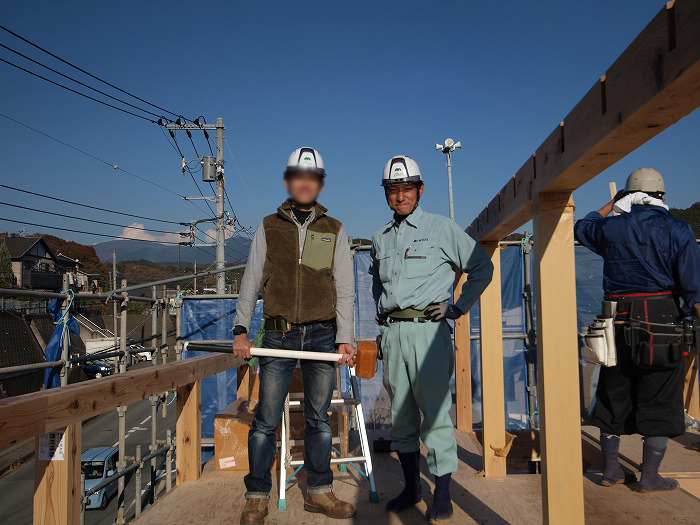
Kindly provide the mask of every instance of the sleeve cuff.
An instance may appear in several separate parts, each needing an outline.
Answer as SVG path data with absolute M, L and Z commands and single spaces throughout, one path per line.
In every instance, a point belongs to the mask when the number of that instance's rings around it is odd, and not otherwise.
M 335 343 L 338 344 L 353 344 L 353 339 L 352 334 L 350 334 L 346 332 L 339 332 L 341 331 L 337 332 L 336 337 Z

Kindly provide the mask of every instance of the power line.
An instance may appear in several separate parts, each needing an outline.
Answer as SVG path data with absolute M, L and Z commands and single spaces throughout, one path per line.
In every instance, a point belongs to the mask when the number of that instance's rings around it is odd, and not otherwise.
M 119 236 L 85 231 L 40 224 L 24 221 L 22 221 L 0 217 L 0 221 L 3 221 L 32 226 L 43 228 L 53 229 L 63 231 L 97 236 L 123 240 L 130 240 L 160 244 L 177 245 L 187 245 L 187 243 L 141 239 L 130 237 Z
M 251 197 L 246 184 L 242 176 L 239 168 L 235 158 L 229 145 L 229 141 L 225 139 L 225 143 L 233 162 L 237 172 L 239 178 L 242 184 L 248 200 L 256 215 L 259 222 L 258 208 L 254 204 Z
M 62 77 L 72 81 L 82 86 L 98 93 L 111 99 L 119 102 L 135 109 L 151 115 L 158 118 L 169 120 L 161 115 L 135 105 L 107 93 L 82 82 L 76 79 L 38 61 L 28 56 L 5 45 L 0 43 L 0 47 L 1 47 L 21 57 Z
M 58 60 L 67 65 L 112 88 L 146 104 L 177 117 L 182 116 L 177 113 L 168 110 L 162 107 L 152 103 L 129 92 L 97 76 L 92 74 L 42 47 L 35 43 L 16 33 L 4 26 L 0 25 L 0 29 L 1 29 L 26 43 Z M 186 120 L 192 120 L 181 117 Z
M 183 164 L 190 175 L 201 196 L 205 199 L 204 201 L 209 209 L 212 215 L 216 218 L 216 214 L 209 203 L 209 202 L 204 195 L 192 172 L 187 163 Z M 173 131 L 169 129 L 170 136 L 172 137 L 176 148 L 180 156 L 184 162 L 185 157 L 176 139 Z
M 184 196 L 168 188 L 139 175 L 118 166 L 68 143 L 65 142 L 49 134 L 0 112 L 0 116 L 37 133 L 56 142 L 106 165 L 111 167 L 117 171 L 124 173 L 149 184 L 172 194 L 180 198 L 184 198 Z M 186 200 L 203 213 L 207 212 L 196 203 L 190 200 Z M 168 141 L 177 153 L 177 151 L 170 141 Z M 181 224 L 171 221 L 164 221 L 176 224 Z M 158 128 L 163 132 L 162 126 Z M 75 204 L 82 205 L 80 202 Z
M 181 232 L 167 231 L 142 227 L 125 225 L 121 224 L 108 222 L 76 216 L 69 215 L 51 211 L 38 209 L 0 201 L 0 205 L 9 206 L 35 212 L 67 218 L 100 224 L 125 228 L 152 232 L 157 233 L 179 235 Z
M 0 61 L 38 78 L 76 94 L 106 106 L 152 123 L 157 124 L 155 120 L 114 105 L 96 98 L 52 80 L 37 73 L 31 71 L 25 68 L 3 58 L 0 58 Z
M 180 222 L 160 219 L 156 218 L 132 214 L 128 213 L 94 206 L 86 204 L 68 200 L 23 189 L 14 187 L 0 183 L 0 187 L 28 194 L 45 198 L 78 206 L 81 206 L 99 211 L 146 220 L 154 221 L 171 224 L 182 225 L 188 225 Z
M 2 113 L 0 113 L 1 116 L 15 123 L 33 131 L 41 135 L 89 157 L 106 165 L 111 167 L 116 170 L 129 175 L 170 193 L 179 197 L 183 196 L 166 187 L 156 183 L 146 178 L 119 167 L 117 164 L 111 163 L 79 148 L 50 135 L 31 126 Z

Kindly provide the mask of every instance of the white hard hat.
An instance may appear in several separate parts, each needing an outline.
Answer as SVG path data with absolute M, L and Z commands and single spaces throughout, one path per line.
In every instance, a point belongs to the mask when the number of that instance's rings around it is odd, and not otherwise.
M 324 167 L 324 162 L 322 157 L 319 152 L 312 148 L 308 147 L 302 147 L 297 149 L 289 156 L 284 174 L 285 176 L 293 172 L 308 172 L 315 173 L 324 177 L 326 174 Z
M 662 175 L 656 170 L 652 168 L 640 168 L 631 173 L 627 179 L 625 187 L 625 192 L 635 192 L 639 191 L 647 193 L 665 193 L 665 185 Z
M 386 164 L 384 168 L 381 186 L 386 186 L 395 184 L 418 183 L 422 183 L 423 181 L 418 164 L 411 158 L 405 155 L 398 155 L 391 158 Z

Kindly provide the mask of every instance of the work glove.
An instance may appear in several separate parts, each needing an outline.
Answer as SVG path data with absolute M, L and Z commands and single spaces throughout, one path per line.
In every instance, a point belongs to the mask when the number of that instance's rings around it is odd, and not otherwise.
M 425 311 L 427 318 L 432 321 L 440 321 L 446 319 L 450 319 L 455 320 L 462 316 L 463 312 L 453 305 L 452 305 L 445 302 L 429 306 Z

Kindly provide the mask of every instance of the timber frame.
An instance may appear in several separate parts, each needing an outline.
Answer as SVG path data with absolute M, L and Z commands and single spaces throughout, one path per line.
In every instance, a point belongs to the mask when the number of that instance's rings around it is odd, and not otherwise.
M 538 388 L 541 431 L 543 523 L 584 524 L 583 488 L 581 477 L 573 475 L 581 466 L 581 435 L 579 411 L 578 345 L 577 341 L 572 192 L 700 106 L 700 2 L 696 0 L 669 1 L 582 98 L 467 228 L 467 232 L 487 250 L 496 268 L 493 281 L 481 299 L 481 334 L 485 477 L 502 478 L 506 472 L 493 454 L 504 446 L 503 407 L 502 341 L 500 335 L 501 312 L 491 304 L 500 301 L 498 242 L 528 221 L 534 219 L 537 322 Z M 457 410 L 458 428 L 472 427 L 470 382 L 457 376 Z M 695 381 L 686 397 L 690 413 L 697 412 L 697 364 L 687 363 L 688 376 Z M 455 341 L 457 351 L 469 349 L 469 321 L 456 324 Z M 469 356 L 458 358 L 458 373 L 470 374 Z

